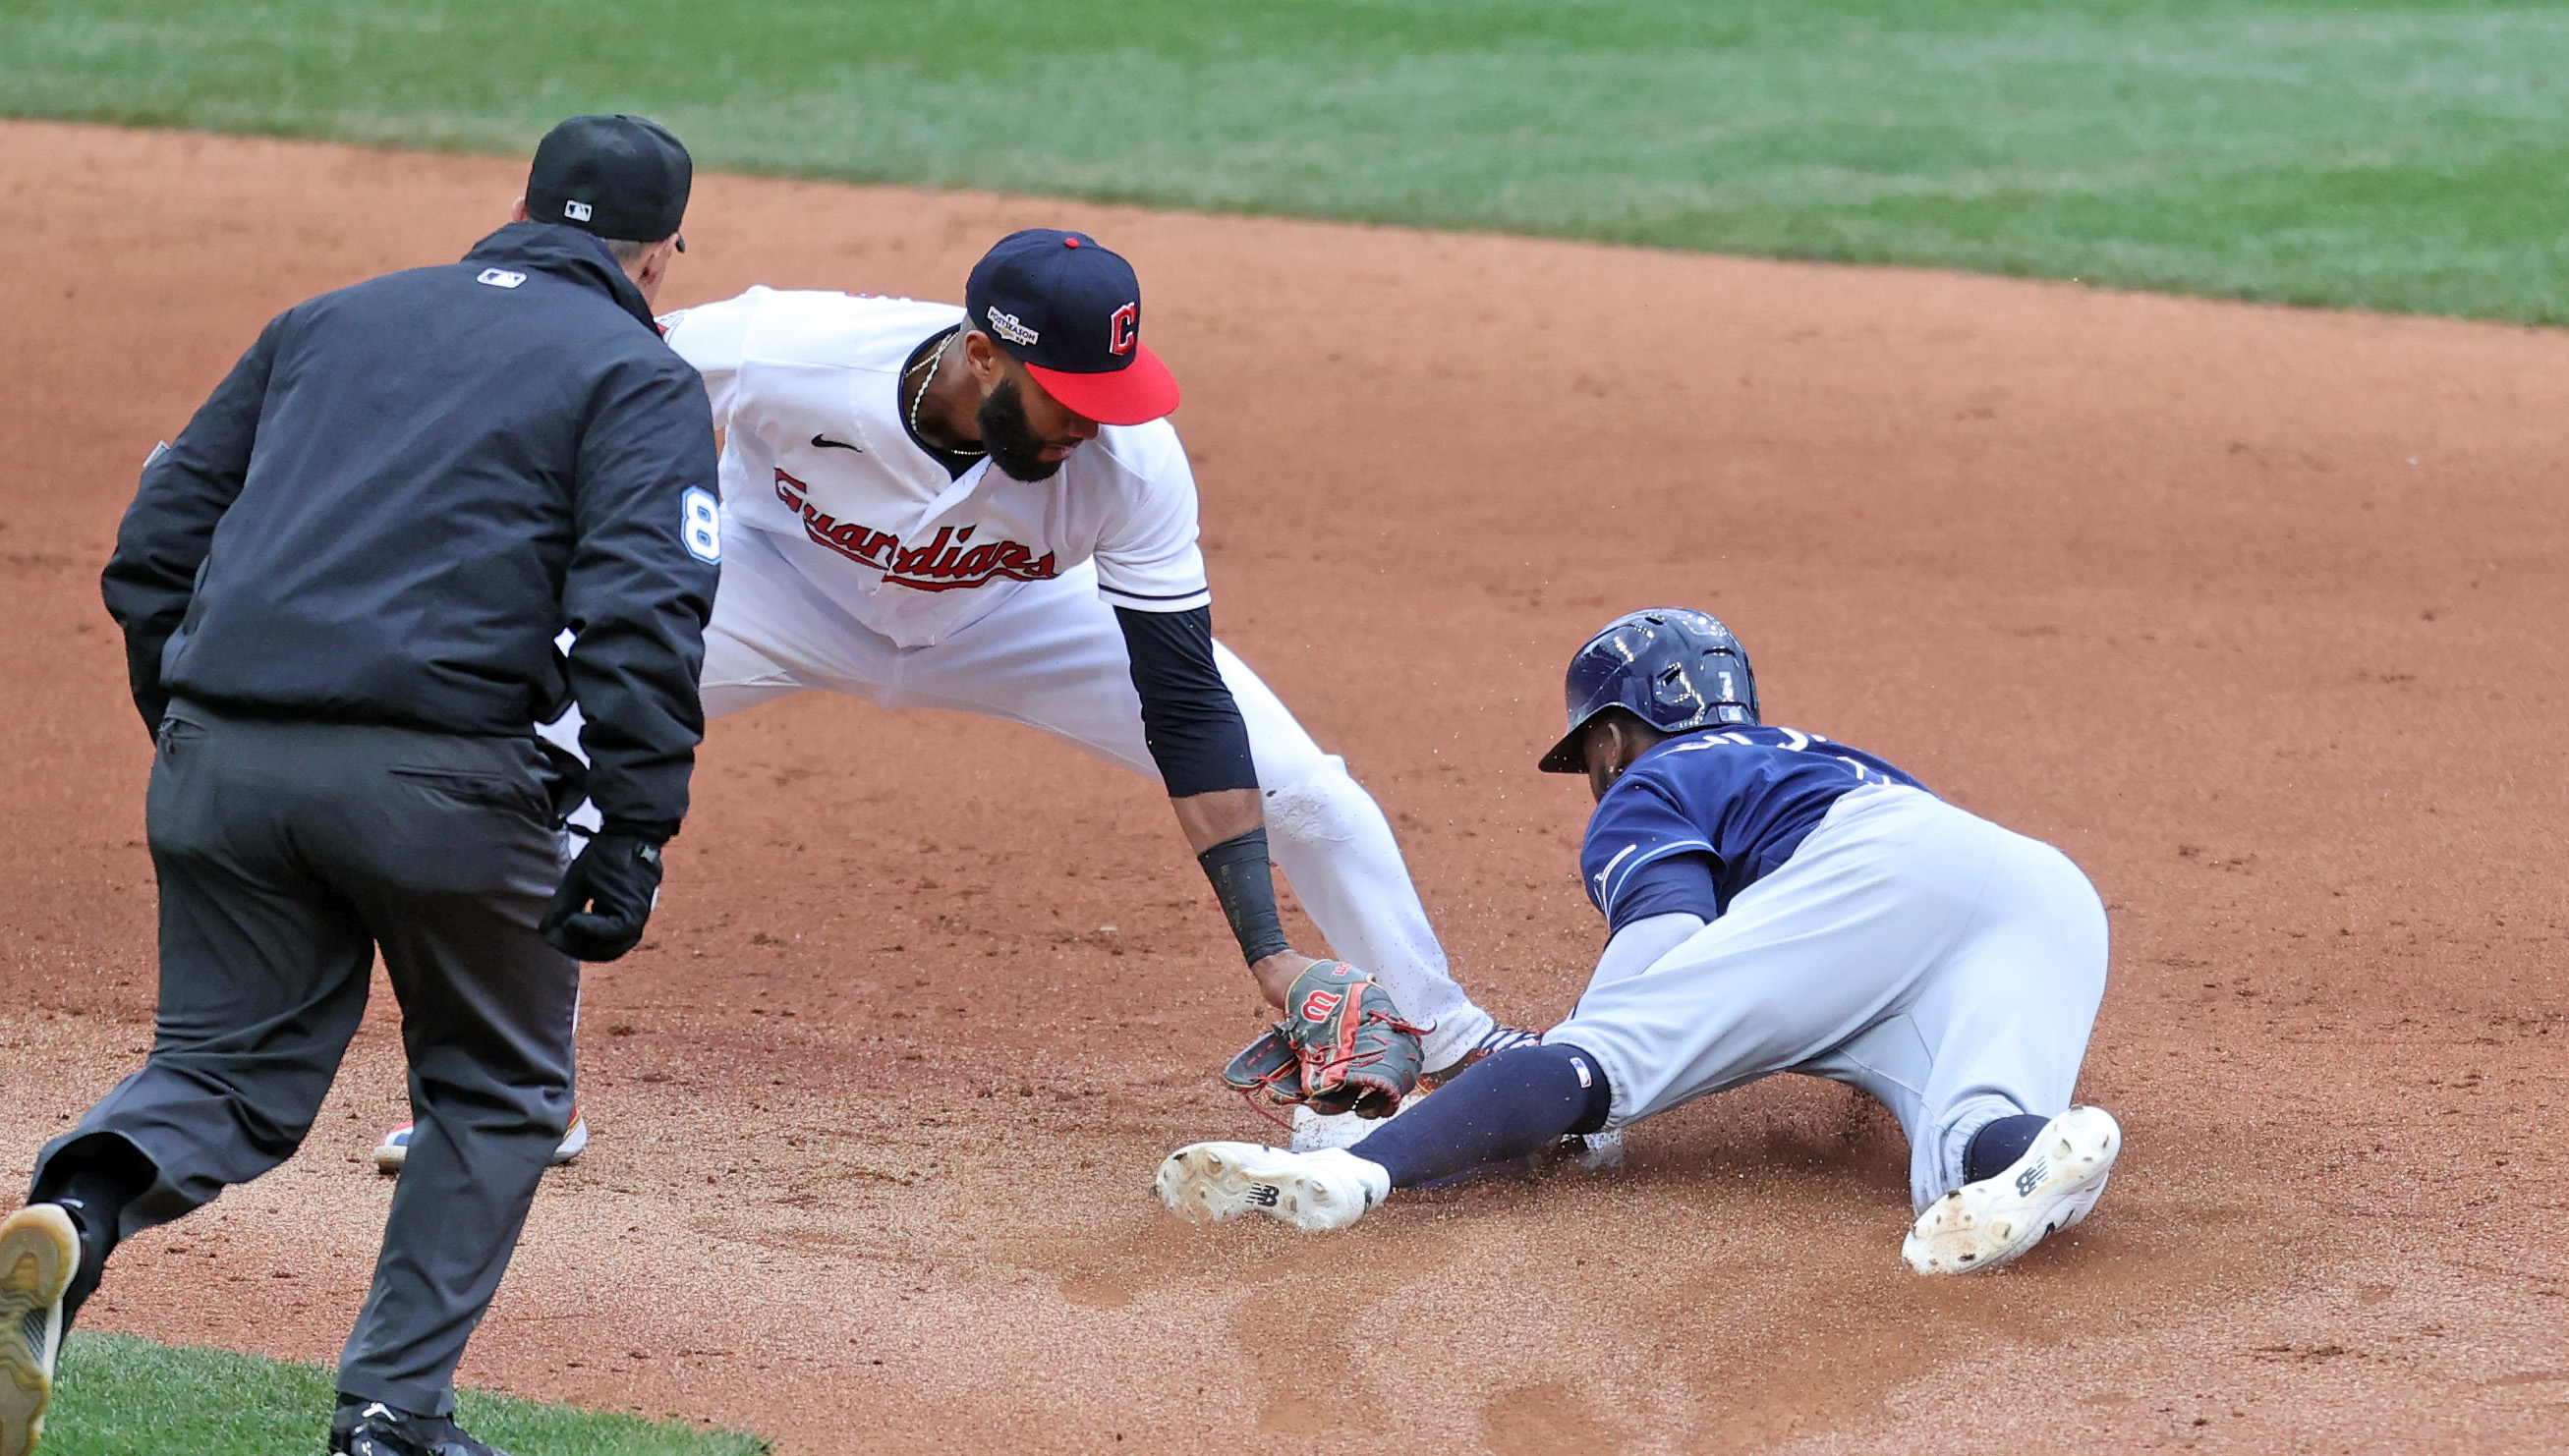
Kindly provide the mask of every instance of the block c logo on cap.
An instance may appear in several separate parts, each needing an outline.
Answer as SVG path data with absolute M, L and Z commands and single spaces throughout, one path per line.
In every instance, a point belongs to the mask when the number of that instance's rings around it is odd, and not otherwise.
M 1131 355 L 1138 338 L 1138 303 L 1127 303 L 1111 314 L 1109 352 L 1118 355 Z
M 589 221 L 594 213 L 591 205 L 583 201 L 573 200 L 565 200 L 562 208 L 565 219 L 573 221 Z

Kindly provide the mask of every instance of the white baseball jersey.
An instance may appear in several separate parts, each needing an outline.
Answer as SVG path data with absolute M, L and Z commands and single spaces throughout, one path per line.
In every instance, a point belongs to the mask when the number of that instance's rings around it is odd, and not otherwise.
M 1211 598 L 1198 539 L 1197 493 L 1185 452 L 1169 422 L 1103 427 L 1045 482 L 1019 482 L 981 460 L 957 479 L 914 442 L 905 426 L 900 371 L 919 342 L 964 319 L 956 306 L 906 299 L 754 287 L 738 297 L 664 316 L 667 342 L 703 374 L 725 442 L 719 470 L 728 522 L 769 535 L 797 571 L 857 621 L 903 648 L 930 646 L 990 612 L 1029 581 L 1051 580 L 1093 557 L 1102 598 L 1117 606 L 1167 613 L 1206 605 Z

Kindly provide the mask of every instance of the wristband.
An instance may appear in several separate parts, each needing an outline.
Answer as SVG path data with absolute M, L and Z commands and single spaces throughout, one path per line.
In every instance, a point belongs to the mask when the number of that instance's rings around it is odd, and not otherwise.
M 1262 827 L 1220 843 L 1198 856 L 1248 962 L 1253 965 L 1270 956 L 1289 949 L 1277 907 L 1266 831 Z

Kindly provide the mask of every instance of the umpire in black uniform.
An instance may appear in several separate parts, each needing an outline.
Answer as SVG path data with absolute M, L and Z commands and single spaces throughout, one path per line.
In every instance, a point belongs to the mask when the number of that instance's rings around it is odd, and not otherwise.
M 692 167 L 674 137 L 635 117 L 577 117 L 544 139 L 516 217 L 455 264 L 394 273 L 304 302 L 274 319 L 178 439 L 148 465 L 104 578 L 108 607 L 126 631 L 134 696 L 158 743 L 147 816 L 161 899 L 158 1040 L 147 1062 L 41 1154 L 27 1207 L 0 1228 L 0 1267 L 38 1272 L 3 1294 L 0 1452 L 32 1447 L 61 1332 L 119 1240 L 188 1213 L 291 1156 L 311 1125 L 365 1005 L 378 949 L 400 1002 L 417 1134 L 392 1204 L 374 1283 L 340 1362 L 331 1451 L 366 1456 L 474 1456 L 491 1450 L 454 1426 L 452 1374 L 502 1275 L 569 1111 L 578 959 L 609 960 L 637 943 L 659 880 L 659 846 L 680 828 L 701 721 L 696 682 L 719 559 L 713 431 L 702 381 L 657 335 L 650 304 L 676 250 Z M 575 700 L 585 720 L 586 783 L 605 827 L 566 869 L 558 812 L 581 796 L 532 732 Z

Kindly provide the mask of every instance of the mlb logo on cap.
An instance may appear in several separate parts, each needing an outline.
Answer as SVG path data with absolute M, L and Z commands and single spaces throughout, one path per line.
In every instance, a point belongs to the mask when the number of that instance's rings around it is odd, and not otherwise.
M 606 238 L 653 242 L 678 233 L 692 185 L 692 162 L 682 145 L 662 127 L 641 118 L 623 115 L 592 115 L 569 118 L 552 129 L 540 143 L 529 173 L 525 203 L 530 219 L 567 224 Z
M 965 286 L 968 324 L 991 338 L 1062 405 L 1099 424 L 1134 425 L 1163 417 L 1178 407 L 1181 392 L 1167 368 L 1140 340 L 1141 315 L 1138 279 L 1129 263 L 1082 232 L 1028 228 L 1000 240 L 974 267 Z

